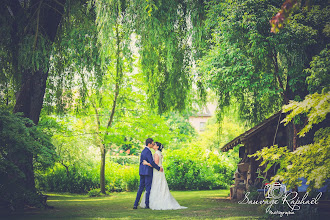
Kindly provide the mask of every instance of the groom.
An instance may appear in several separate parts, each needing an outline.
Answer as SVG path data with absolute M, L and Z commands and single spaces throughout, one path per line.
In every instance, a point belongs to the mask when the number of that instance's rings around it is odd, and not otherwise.
M 146 141 L 146 146 L 143 150 L 140 157 L 139 176 L 140 174 L 140 183 L 136 198 L 133 209 L 137 209 L 138 203 L 139 201 L 144 188 L 146 188 L 146 201 L 145 199 L 146 204 L 146 208 L 149 208 L 149 203 L 150 191 L 152 182 L 153 172 L 153 168 L 157 169 L 159 171 L 163 172 L 163 168 L 159 167 L 153 160 L 152 155 L 150 148 L 154 147 L 154 143 L 153 139 L 149 138 Z M 153 167 L 146 166 L 148 165 L 143 165 L 143 160 L 145 160 L 150 163 Z

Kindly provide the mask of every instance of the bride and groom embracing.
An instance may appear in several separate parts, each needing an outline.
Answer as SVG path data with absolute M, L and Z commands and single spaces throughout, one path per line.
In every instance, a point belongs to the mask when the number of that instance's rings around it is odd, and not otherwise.
M 136 198 L 133 209 L 137 209 L 138 204 L 142 193 L 145 187 L 147 192 L 145 192 L 140 205 L 143 208 L 149 208 L 155 210 L 183 209 L 188 207 L 180 206 L 171 194 L 169 190 L 165 175 L 163 171 L 162 164 L 163 156 L 161 152 L 163 148 L 162 144 L 158 142 L 154 143 L 153 139 L 149 138 L 146 141 L 146 146 L 143 150 L 140 157 L 139 176 L 140 174 L 140 183 Z M 154 149 L 156 151 L 152 157 L 151 149 Z

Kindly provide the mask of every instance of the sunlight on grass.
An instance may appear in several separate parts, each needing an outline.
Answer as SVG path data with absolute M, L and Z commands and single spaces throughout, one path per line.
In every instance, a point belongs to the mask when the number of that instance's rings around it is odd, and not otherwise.
M 18 214 L 9 219 L 48 219 L 52 218 L 69 219 L 107 219 L 111 218 L 120 219 L 181 219 L 258 219 L 262 213 L 258 213 L 253 206 L 245 205 L 241 205 L 237 203 L 226 199 L 230 190 L 206 190 L 204 191 L 173 191 L 172 195 L 176 198 L 180 205 L 188 207 L 188 209 L 178 210 L 154 210 L 138 208 L 137 210 L 132 210 L 136 192 L 113 193 L 110 196 L 91 198 L 86 195 L 51 193 L 44 193 L 49 195 L 48 201 L 48 205 L 54 206 L 54 209 L 40 210 L 28 210 L 23 216 Z
M 89 200 L 83 199 L 79 199 L 65 200 L 67 202 L 87 202 L 100 201 L 105 200 L 101 198 L 99 199 L 87 199 Z M 49 200 L 50 203 L 50 201 L 53 202 L 59 202 L 63 200 L 58 199 L 60 200 Z

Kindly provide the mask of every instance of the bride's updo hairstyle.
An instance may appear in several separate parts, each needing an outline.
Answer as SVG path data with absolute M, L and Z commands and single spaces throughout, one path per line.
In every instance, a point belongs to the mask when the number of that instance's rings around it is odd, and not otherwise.
M 163 151 L 161 150 L 165 147 L 159 142 L 155 142 L 155 144 L 159 147 L 158 150 L 161 151 Z

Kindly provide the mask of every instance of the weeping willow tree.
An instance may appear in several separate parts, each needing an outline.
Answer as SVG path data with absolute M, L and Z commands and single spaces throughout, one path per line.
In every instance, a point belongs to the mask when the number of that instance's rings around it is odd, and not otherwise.
M 184 1 L 165 0 L 161 1 L 131 1 L 136 14 L 134 15 L 135 23 L 135 31 L 138 37 L 138 44 L 139 48 L 141 69 L 146 77 L 146 81 L 148 84 L 148 100 L 151 106 L 155 108 L 161 113 L 171 110 L 181 110 L 185 109 L 192 83 L 196 76 L 192 69 L 194 63 L 194 59 L 199 53 L 198 49 L 204 38 L 202 29 L 205 15 L 204 7 L 205 3 L 202 1 Z
M 115 78 L 114 97 L 111 113 L 104 137 L 108 136 L 108 130 L 111 126 L 115 112 L 116 104 L 124 75 L 123 71 L 125 63 L 131 64 L 132 54 L 130 48 L 132 41 L 137 39 L 137 46 L 139 54 L 139 60 L 140 66 L 148 86 L 147 92 L 148 102 L 152 108 L 157 108 L 159 114 L 171 110 L 181 110 L 185 109 L 188 95 L 191 87 L 192 79 L 191 71 L 189 67 L 192 62 L 192 36 L 196 35 L 192 20 L 192 16 L 199 16 L 195 12 L 196 7 L 204 7 L 199 2 L 173 1 L 160 1 L 156 2 L 148 1 L 122 1 L 94 0 L 97 17 L 98 37 L 101 47 L 100 53 L 102 66 L 107 65 L 108 60 L 105 58 L 110 58 L 110 66 L 115 65 L 114 80 Z M 104 163 L 101 163 L 101 190 L 104 191 L 102 177 L 104 174 Z M 105 146 L 101 148 L 101 155 L 105 154 Z M 102 145 L 107 145 L 104 141 Z M 102 161 L 106 157 L 102 156 Z
M 97 37 L 97 28 L 95 24 L 96 15 L 93 9 L 89 7 L 88 2 L 81 0 L 71 2 L 67 5 L 63 19 L 62 24 L 58 31 L 51 56 L 49 75 L 44 102 L 44 109 L 46 113 L 66 114 L 73 109 L 77 114 L 81 110 L 86 102 L 88 91 L 88 87 L 94 86 L 99 87 L 102 83 L 104 72 L 101 67 L 100 44 Z
M 63 14 L 66 0 L 26 0 L 18 1 L 6 0 L 1 3 L 0 9 L 1 31 L 0 45 L 1 63 L 0 76 L 1 80 L 0 84 L 1 92 L 0 92 L 4 105 L 15 113 L 21 112 L 24 117 L 31 119 L 34 124 L 38 124 L 40 113 L 42 107 L 43 101 L 49 69 L 49 63 L 52 46 Z M 0 156 L 3 160 L 14 164 L 24 175 L 23 181 L 21 181 L 22 187 L 26 190 L 26 194 L 37 195 L 35 185 L 33 167 L 37 155 L 26 146 L 17 154 L 13 154 L 9 153 L 5 156 Z M 9 144 L 1 147 L 8 148 L 16 147 Z M 27 123 L 28 128 L 34 125 L 31 123 Z
M 112 109 L 105 132 L 100 133 L 100 140 L 105 140 L 112 123 L 126 73 L 130 72 L 130 66 L 132 62 L 132 54 L 129 47 L 133 37 L 133 33 L 137 35 L 140 66 L 148 86 L 148 102 L 161 113 L 171 110 L 184 110 L 194 75 L 189 68 L 194 62 L 194 58 L 200 54 L 198 48 L 203 37 L 203 33 L 200 28 L 205 19 L 204 2 L 200 1 L 115 1 L 97 0 L 93 1 L 75 0 L 35 0 L 13 1 L 7 0 L 1 6 L 1 22 L 3 23 L 0 44 L 2 57 L 0 61 L 2 65 L 1 74 L 1 103 L 16 112 L 21 112 L 37 125 L 43 104 L 48 113 L 52 112 L 63 113 L 72 106 L 77 113 L 84 108 L 88 94 L 88 89 L 92 84 L 96 89 L 101 87 L 105 75 L 111 75 L 113 80 L 110 89 L 113 95 Z M 33 157 L 27 153 L 29 163 L 19 165 L 27 177 L 26 186 L 35 192 L 32 161 Z M 101 142 L 101 155 L 104 162 L 105 145 L 110 142 Z M 101 177 L 104 172 L 101 167 Z M 46 85 L 47 92 L 44 100 Z
M 48 88 L 45 101 L 47 113 L 55 112 L 59 114 L 74 113 L 79 116 L 86 114 L 93 114 L 95 117 L 95 142 L 100 149 L 101 156 L 100 175 L 100 186 L 102 193 L 105 193 L 105 154 L 111 143 L 111 129 L 115 116 L 117 107 L 121 100 L 121 96 L 122 88 L 125 87 L 125 76 L 132 71 L 132 55 L 130 47 L 132 28 L 132 22 L 129 15 L 126 11 L 126 5 L 122 5 L 120 1 L 89 1 L 82 4 L 78 2 L 70 4 L 68 12 L 64 18 L 64 23 L 59 33 L 55 48 L 53 52 L 52 69 L 52 76 L 48 82 Z M 110 115 L 106 121 L 100 116 L 100 112 L 106 112 Z
M 132 56 L 132 52 L 129 47 L 132 41 L 137 39 L 138 43 L 139 60 L 140 66 L 148 86 L 147 92 L 148 102 L 152 109 L 156 107 L 159 113 L 163 113 L 172 109 L 179 110 L 185 109 L 187 99 L 192 82 L 190 69 L 192 53 L 192 46 L 191 39 L 194 30 L 191 21 L 191 15 L 194 8 L 188 2 L 168 1 L 151 2 L 147 1 L 121 1 L 95 0 L 93 2 L 97 16 L 96 22 L 98 29 L 98 39 L 101 46 L 100 54 L 102 67 L 110 66 L 115 67 L 113 74 L 114 80 L 114 95 L 111 113 L 100 143 L 101 155 L 101 192 L 105 192 L 104 176 L 105 154 L 106 145 L 112 142 L 108 138 L 121 88 L 123 84 L 125 64 L 131 64 Z
M 119 23 L 117 26 L 117 35 L 110 36 L 113 31 L 110 32 L 107 41 L 103 41 L 98 34 L 99 30 L 96 24 L 97 20 L 96 12 L 89 1 L 75 1 L 68 5 L 61 28 L 58 33 L 55 46 L 52 54 L 51 67 L 51 76 L 48 81 L 47 91 L 45 99 L 45 110 L 48 114 L 52 113 L 61 114 L 74 114 L 79 117 L 87 113 L 91 106 L 95 111 L 96 143 L 100 147 L 101 155 L 100 183 L 103 194 L 105 192 L 104 172 L 105 164 L 105 153 L 106 147 L 105 138 L 108 134 L 101 131 L 101 122 L 98 112 L 102 105 L 102 96 L 99 95 L 104 93 L 104 86 L 114 86 L 113 93 L 106 94 L 114 100 L 111 115 L 108 122 L 107 131 L 111 126 L 114 116 L 116 105 L 123 76 L 122 67 L 122 63 L 117 61 L 121 61 L 120 55 L 116 56 L 121 53 L 112 53 L 119 50 L 115 46 L 116 43 L 120 44 L 121 38 L 119 35 Z M 114 77 L 109 85 L 107 79 L 110 73 Z
M 45 108 L 49 113 L 54 111 L 61 114 L 72 109 L 77 113 L 81 113 L 88 109 L 93 109 L 96 125 L 96 142 L 100 149 L 101 155 L 100 182 L 101 191 L 105 194 L 105 154 L 112 142 L 112 128 L 118 106 L 125 98 L 122 90 L 127 86 L 127 76 L 132 75 L 132 68 L 133 56 L 131 44 L 138 40 L 137 49 L 140 55 L 139 63 L 148 88 L 147 97 L 152 108 L 157 106 L 159 114 L 172 109 L 179 110 L 184 110 L 192 80 L 192 75 L 189 67 L 192 62 L 193 46 L 197 41 L 192 40 L 193 35 L 201 38 L 201 33 L 197 32 L 194 23 L 200 25 L 198 18 L 201 14 L 200 9 L 197 14 L 195 8 L 204 8 L 197 2 L 172 2 L 120 1 L 96 0 L 88 1 L 88 5 L 79 3 L 75 4 L 71 3 L 63 20 L 63 24 L 60 30 L 52 56 L 51 76 L 48 82 L 45 104 Z M 109 118 L 105 121 L 99 114 L 106 109 L 109 109 Z M 108 98 L 112 99 L 110 104 Z

